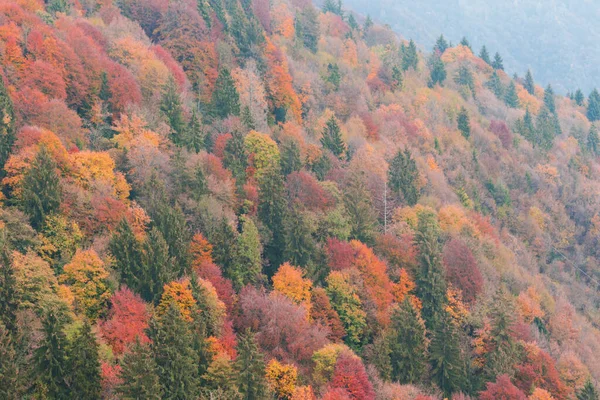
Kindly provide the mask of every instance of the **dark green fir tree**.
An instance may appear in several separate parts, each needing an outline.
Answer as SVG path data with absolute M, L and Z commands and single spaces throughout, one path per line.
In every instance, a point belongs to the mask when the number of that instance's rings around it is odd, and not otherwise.
M 329 120 L 327 121 L 326 126 L 322 133 L 321 142 L 322 146 L 327 149 L 331 151 L 335 156 L 341 159 L 343 158 L 346 152 L 346 145 L 342 138 L 341 134 L 341 130 L 335 117 L 336 116 L 331 116 Z
M 524 85 L 525 89 L 527 90 L 529 94 L 534 95 L 535 95 L 535 83 L 531 72 L 528 68 L 526 75 Z
M 78 399 L 88 399 L 92 400 L 101 398 L 101 374 L 99 357 L 98 352 L 99 347 L 89 322 L 85 321 L 73 339 L 69 349 L 69 366 L 71 374 L 70 385 L 70 397 Z
M 265 365 L 264 356 L 260 351 L 256 341 L 255 336 L 252 332 L 248 331 L 240 336 L 237 348 L 238 355 L 235 362 L 235 366 L 238 388 L 243 400 L 259 400 L 267 397 L 267 387 L 265 377 Z
M 464 138 L 468 140 L 470 137 L 471 132 L 470 121 L 468 113 L 466 109 L 467 108 L 462 107 L 457 117 L 457 123 L 459 131 L 460 131 Z
M 391 162 L 388 171 L 388 183 L 391 190 L 400 196 L 407 204 L 411 206 L 415 205 L 418 200 L 419 194 L 417 187 L 417 182 L 419 175 L 416 163 L 408 149 L 403 150 L 405 151 L 399 150 L 398 152 Z
M 140 343 L 139 336 L 131 347 L 123 356 L 121 363 L 121 370 L 120 377 L 122 381 L 117 388 L 117 392 L 121 395 L 123 399 L 138 399 L 161 400 L 163 394 L 158 375 L 158 367 L 154 359 L 150 345 Z
M 600 94 L 596 88 L 591 93 L 588 99 L 587 118 L 592 122 L 600 120 Z
M 406 297 L 401 305 L 394 310 L 391 317 L 391 333 L 388 339 L 389 343 L 391 367 L 391 375 L 394 381 L 397 381 L 402 384 L 417 384 L 421 382 L 427 371 L 427 367 L 428 359 L 427 355 L 428 347 L 428 341 L 426 337 L 425 325 L 413 303 Z
M 220 69 L 218 77 L 216 81 L 212 97 L 212 106 L 214 114 L 218 117 L 223 119 L 230 115 L 239 116 L 240 114 L 240 104 L 239 95 L 235 86 L 235 83 L 230 73 L 229 69 L 225 68 Z
M 492 63 L 492 67 L 496 70 L 504 70 L 503 60 L 499 53 L 497 52 L 496 52 Z
M 481 50 L 479 55 L 479 59 L 480 58 L 489 65 L 491 65 L 491 61 L 489 53 L 485 45 L 484 45 Z

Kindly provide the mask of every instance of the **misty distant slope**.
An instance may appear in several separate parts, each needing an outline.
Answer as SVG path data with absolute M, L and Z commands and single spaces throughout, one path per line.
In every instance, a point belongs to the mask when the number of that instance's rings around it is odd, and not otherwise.
M 434 0 L 347 0 L 343 3 L 348 7 L 372 16 L 377 21 L 389 24 L 396 31 L 405 37 L 412 37 L 420 45 L 430 49 L 436 39 L 441 33 L 456 44 L 464 35 L 469 39 L 477 54 L 484 43 L 492 55 L 498 50 L 504 59 L 507 72 L 522 75 L 530 67 L 537 81 L 544 84 L 551 83 L 557 91 L 566 92 L 580 87 L 587 95 L 593 87 L 600 87 L 600 2 L 592 0 L 568 0 L 564 1 L 550 0 Z

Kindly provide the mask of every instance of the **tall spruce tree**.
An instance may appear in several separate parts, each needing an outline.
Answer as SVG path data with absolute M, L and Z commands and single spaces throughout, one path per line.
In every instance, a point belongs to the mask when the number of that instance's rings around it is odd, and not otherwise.
M 196 398 L 199 392 L 198 362 L 193 345 L 193 338 L 190 322 L 186 321 L 175 304 L 170 304 L 165 314 L 151 320 L 148 333 L 152 342 L 151 346 L 155 361 L 158 367 L 157 371 L 160 385 L 163 391 L 163 399 L 187 399 Z
M 115 270 L 120 274 L 121 282 L 125 283 L 130 288 L 139 293 L 141 289 L 141 279 L 143 275 L 142 247 L 140 243 L 137 239 L 128 221 L 124 218 L 118 225 L 109 242 L 109 250 L 115 260 Z
M 465 107 L 462 107 L 457 117 L 457 123 L 459 131 L 460 131 L 464 138 L 468 140 L 470 138 L 471 130 L 469 116 L 467 111 Z
M 351 232 L 351 237 L 357 239 L 366 244 L 373 245 L 375 237 L 375 232 L 377 225 L 377 217 L 373 208 L 371 194 L 367 189 L 364 176 L 357 172 L 350 175 L 344 194 L 344 203 L 350 220 Z
M 164 285 L 176 279 L 179 273 L 178 265 L 176 267 L 174 258 L 169 255 L 169 247 L 160 231 L 154 227 L 148 234 L 143 245 L 142 266 L 143 264 L 143 275 L 138 278 L 142 281 L 140 291 L 143 298 L 147 301 L 157 304 L 163 292 Z
M 61 187 L 56 164 L 50 153 L 45 146 L 42 146 L 25 175 L 23 179 L 22 187 L 21 206 L 24 212 L 29 216 L 32 227 L 38 230 L 42 228 L 47 216 L 58 211 L 61 201 Z
M 416 239 L 419 250 L 419 255 L 418 259 L 420 265 L 416 280 L 417 286 L 417 296 L 421 299 L 422 305 L 421 313 L 424 320 L 429 331 L 433 330 L 438 322 L 447 302 L 446 295 L 446 283 L 442 266 L 441 261 L 439 237 L 440 231 L 436 216 L 430 212 L 422 212 L 419 216 L 418 226 Z
M 71 398 L 78 399 L 87 399 L 92 400 L 101 398 L 101 375 L 100 364 L 98 352 L 99 347 L 89 322 L 85 321 L 73 339 L 69 349 L 69 366 L 71 374 L 70 385 L 69 389 Z
M 484 376 L 489 380 L 496 376 L 503 374 L 512 374 L 518 354 L 518 350 L 513 335 L 513 327 L 515 319 L 515 309 L 512 297 L 508 291 L 501 285 L 492 298 L 490 315 L 491 323 L 491 331 L 490 333 L 493 345 L 493 350 L 486 354 L 486 359 L 484 371 Z
M 592 122 L 600 120 L 600 94 L 596 88 L 591 93 L 588 99 L 587 118 Z
M 193 152 L 198 153 L 207 146 L 205 145 L 206 135 L 203 129 L 200 119 L 196 110 L 193 110 L 187 129 L 185 137 L 185 146 L 188 150 Z
M 408 46 L 405 48 L 403 44 L 402 59 L 402 67 L 403 71 L 407 71 L 411 68 L 416 71 L 418 66 L 418 58 L 417 49 L 415 44 L 413 40 L 411 39 Z
M 392 80 L 392 84 L 391 86 L 393 91 L 401 90 L 403 86 L 403 78 L 401 68 L 396 65 L 395 64 L 392 68 L 392 74 L 391 76 Z
M 432 88 L 438 85 L 442 86 L 447 76 L 447 71 L 446 73 L 445 65 L 441 58 L 434 55 L 430 62 L 431 66 L 430 77 L 428 84 L 429 87 Z
M 296 37 L 301 40 L 305 47 L 313 53 L 317 53 L 320 36 L 319 16 L 314 7 L 304 7 L 301 12 L 297 13 L 295 21 L 295 27 Z
M 441 56 L 448 48 L 450 46 L 442 34 L 437 40 L 435 44 L 433 49 L 434 53 L 438 53 Z
M 538 115 L 537 122 L 536 120 L 535 140 L 534 144 L 545 150 L 551 149 L 554 141 L 554 138 L 560 134 L 560 125 L 557 117 L 550 112 L 547 107 L 542 107 L 542 108 Z
M 498 72 L 494 70 L 490 79 L 487 83 L 486 81 L 486 87 L 488 87 L 494 94 L 498 99 L 500 99 L 504 100 L 505 89 L 497 73 Z
M 525 89 L 527 90 L 529 94 L 534 95 L 535 93 L 535 83 L 531 72 L 528 68 L 526 75 L 524 85 Z
M 597 127 L 593 124 L 592 125 L 588 134 L 587 143 L 587 148 L 590 153 L 596 156 L 600 154 L 600 136 L 599 136 Z
M 504 70 L 503 60 L 499 53 L 497 52 L 496 52 L 492 63 L 492 67 L 496 70 Z
M 343 16 L 342 5 L 342 4 L 341 0 L 325 0 L 323 4 L 322 9 L 324 13 L 330 12 L 337 15 L 342 16 Z
M 554 92 L 550 84 L 549 84 L 545 90 L 544 95 L 544 104 L 552 114 L 556 114 L 556 108 L 555 101 Z
M 576 394 L 577 400 L 596 400 L 600 399 L 600 394 L 596 388 L 594 386 L 590 379 L 588 377 L 588 379 L 583 387 L 576 392 Z
M 481 48 L 481 50 L 479 55 L 479 59 L 480 58 L 489 65 L 491 65 L 491 62 L 489 53 L 485 45 Z
M 248 331 L 240 336 L 237 348 L 238 354 L 235 363 L 235 367 L 237 378 L 237 384 L 243 400 L 260 400 L 267 397 L 267 387 L 265 377 L 265 365 L 264 356 L 259 349 L 254 334 Z
M 269 263 L 265 271 L 268 277 L 272 276 L 283 261 L 283 254 L 285 247 L 285 231 L 284 222 L 286 218 L 287 203 L 284 190 L 284 180 L 279 168 L 272 167 L 267 169 L 261 176 L 258 183 L 260 194 L 258 208 L 258 215 L 263 224 L 270 230 L 270 239 L 265 245 L 264 250 L 264 254 Z
M 33 359 L 34 365 L 34 375 L 32 378 L 34 382 L 35 392 L 46 398 L 55 399 L 69 399 L 69 381 L 70 373 L 67 360 L 68 341 L 64 332 L 65 321 L 59 316 L 55 310 L 48 310 L 45 315 L 42 321 L 42 332 L 40 344 L 34 353 Z
M 432 381 L 440 388 L 446 397 L 450 397 L 454 393 L 458 392 L 464 389 L 466 385 L 466 364 L 461 350 L 457 327 L 448 312 L 445 310 L 441 312 L 439 320 L 436 324 L 429 349 Z
M 210 231 L 208 239 L 214 245 L 212 254 L 214 262 L 221 267 L 223 271 L 228 271 L 232 269 L 234 264 L 235 253 L 234 251 L 236 244 L 236 234 L 226 217 L 224 215 L 216 224 L 213 230 Z
M 117 388 L 117 392 L 126 400 L 135 400 L 139 399 L 158 400 L 162 399 L 163 394 L 158 375 L 158 367 L 153 357 L 153 353 L 149 344 L 142 344 L 138 337 L 135 342 L 128 351 L 123 356 L 121 363 L 121 370 L 120 374 L 121 382 Z
M 577 105 L 579 106 L 583 106 L 584 104 L 585 98 L 582 91 L 579 89 L 578 88 L 574 95 L 574 99 Z
M 212 105 L 214 114 L 220 118 L 225 118 L 230 115 L 239 116 L 240 114 L 240 104 L 239 95 L 235 86 L 235 83 L 228 68 L 221 68 L 216 82 L 212 97 Z
M 398 152 L 391 162 L 388 171 L 388 183 L 391 190 L 401 196 L 404 201 L 411 206 L 415 205 L 418 200 L 419 194 L 417 186 L 417 182 L 419 175 L 416 163 L 408 149 L 403 150 L 405 151 L 399 150 Z
M 391 318 L 391 333 L 388 338 L 390 351 L 391 373 L 393 380 L 403 384 L 415 384 L 421 382 L 427 371 L 427 365 L 428 361 L 427 352 L 428 342 L 426 337 L 425 324 L 421 318 L 418 311 L 407 296 L 402 303 L 393 312 Z
M 30 388 L 30 363 L 29 354 L 30 336 L 23 328 L 16 332 L 11 332 L 5 326 L 0 319 L 0 398 L 7 400 L 19 400 L 27 398 L 27 393 Z
M 506 91 L 506 92 L 504 100 L 507 106 L 511 107 L 512 108 L 518 108 L 519 106 L 519 99 L 516 91 L 516 87 L 514 81 L 511 81 Z
M 300 171 L 303 165 L 301 157 L 300 148 L 295 140 L 289 140 L 284 142 L 281 146 L 280 156 L 281 172 L 285 177 L 293 172 Z
M 225 146 L 223 154 L 223 162 L 225 167 L 231 171 L 233 176 L 236 180 L 236 184 L 244 186 L 243 185 L 246 181 L 246 169 L 248 165 L 247 162 L 248 158 L 244 141 L 244 135 L 238 131 L 234 131 L 230 140 L 228 140 Z
M 322 133 L 321 142 L 322 146 L 327 149 L 331 151 L 334 155 L 342 160 L 346 152 L 346 145 L 343 140 L 341 134 L 341 130 L 335 117 L 336 116 L 331 116 L 327 122 L 325 127 Z
M 8 331 L 12 334 L 16 333 L 17 329 L 17 313 L 19 302 L 17 291 L 17 281 L 11 255 L 11 251 L 9 243 L 8 233 L 5 228 L 0 228 L 0 321 Z
M 326 81 L 330 83 L 333 87 L 336 92 L 339 89 L 341 81 L 341 76 L 340 72 L 339 67 L 336 63 L 329 63 L 327 67 L 327 72 Z
M 179 267 L 178 276 L 182 276 L 188 272 L 190 264 L 189 243 L 191 239 L 190 233 L 187 227 L 186 219 L 180 207 L 176 203 L 173 207 L 164 195 L 158 195 L 149 208 L 149 213 L 153 221 L 155 227 L 159 230 L 167 244 L 169 249 L 169 254 L 174 260 Z
M 464 36 L 461 40 L 460 45 L 464 46 L 470 49 L 471 49 L 471 45 L 467 38 L 465 37 Z
M 239 289 L 248 284 L 258 284 L 261 280 L 262 270 L 261 247 L 259 233 L 254 223 L 250 217 L 246 216 L 240 216 L 241 233 L 237 236 L 237 242 L 235 248 L 235 256 L 232 268 L 226 272 L 227 277 L 231 279 L 235 287 Z
M 0 75 L 0 180 L 5 176 L 4 166 L 9 157 L 11 149 L 16 139 L 16 123 L 12 101 L 5 86 L 3 77 Z
M 306 267 L 314 256 L 316 245 L 312 235 L 315 228 L 311 225 L 311 221 L 300 209 L 296 209 L 289 213 L 285 223 L 285 248 L 284 257 L 294 265 L 302 267 Z
M 171 129 L 171 139 L 175 145 L 180 146 L 185 145 L 186 125 L 183 114 L 183 108 L 178 90 L 177 85 L 173 77 L 169 77 L 169 80 L 163 89 L 163 93 L 160 106 L 161 111 L 163 112 Z

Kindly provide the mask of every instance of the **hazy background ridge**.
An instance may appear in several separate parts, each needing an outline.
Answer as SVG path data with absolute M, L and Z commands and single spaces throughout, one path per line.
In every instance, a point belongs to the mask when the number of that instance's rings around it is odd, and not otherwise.
M 551 83 L 557 92 L 564 93 L 580 88 L 587 94 L 595 87 L 600 87 L 600 0 L 443 0 L 344 0 L 345 6 L 358 12 L 371 15 L 374 20 L 388 24 L 405 38 L 412 38 L 429 52 L 437 37 L 443 33 L 448 40 L 456 44 L 466 35 L 476 54 L 485 43 L 492 57 L 499 50 L 509 75 L 515 72 L 523 77 L 528 67 L 532 70 L 536 82 L 543 84 Z

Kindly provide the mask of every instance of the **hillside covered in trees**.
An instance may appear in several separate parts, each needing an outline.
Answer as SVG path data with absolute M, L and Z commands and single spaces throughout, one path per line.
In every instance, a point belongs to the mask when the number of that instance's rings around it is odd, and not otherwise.
M 178 399 L 385 400 L 470 399 L 597 400 L 600 375 L 600 135 L 600 93 L 557 96 L 551 87 L 537 86 L 531 73 L 520 79 L 504 71 L 502 56 L 472 50 L 467 38 L 453 48 L 442 36 L 427 54 L 374 21 L 347 13 L 339 2 L 328 1 L 320 8 L 305 0 L 0 0 L 0 399 Z

